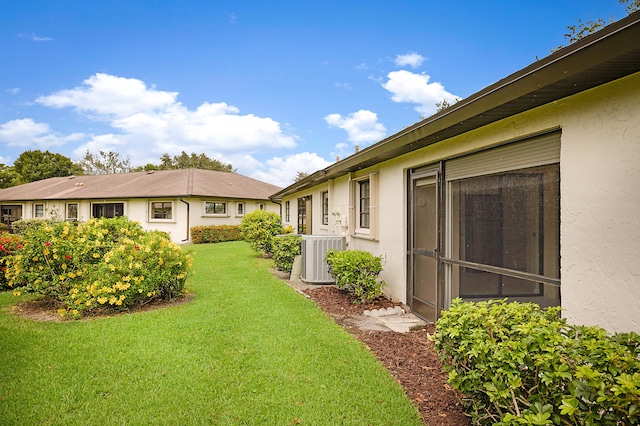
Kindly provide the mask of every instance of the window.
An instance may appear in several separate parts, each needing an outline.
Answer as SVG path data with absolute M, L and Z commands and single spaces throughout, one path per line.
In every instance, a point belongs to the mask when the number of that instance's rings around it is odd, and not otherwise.
M 298 233 L 311 235 L 311 196 L 307 196 L 298 199 Z
M 358 228 L 370 229 L 370 179 L 358 181 Z
M 285 220 L 286 222 L 290 222 L 290 201 L 286 201 L 285 204 Z
M 205 202 L 205 214 L 208 215 L 226 215 L 227 211 L 227 208 L 226 203 L 222 202 Z
M 92 205 L 92 217 L 97 218 L 110 218 L 119 217 L 124 215 L 124 203 L 97 203 Z
M 172 219 L 172 202 L 151 202 L 151 219 Z
M 507 297 L 511 300 L 534 301 L 544 307 L 560 305 L 560 195 L 559 134 L 552 134 L 515 144 L 511 144 L 458 159 L 450 160 L 446 165 L 447 196 L 450 200 L 447 210 L 447 221 L 450 227 L 448 256 L 443 260 L 448 267 L 454 297 L 472 300 Z
M 324 225 L 328 225 L 329 221 L 329 195 L 328 191 L 326 191 L 321 193 L 322 199 L 322 224 Z
M 349 211 L 349 233 L 356 237 L 372 240 L 377 240 L 378 236 L 378 204 L 379 200 L 378 193 L 379 172 L 373 172 L 352 180 L 350 187 L 349 201 L 349 205 L 352 206 Z
M 258 210 L 263 210 L 265 209 L 265 205 L 263 203 L 259 203 L 258 208 L 260 209 Z
M 34 217 L 39 218 L 44 218 L 45 209 L 44 208 L 44 204 L 38 203 L 39 204 L 34 204 Z
M 69 220 L 78 220 L 78 211 L 79 213 L 78 204 L 76 203 L 70 203 L 66 205 L 66 219 Z
M 239 216 L 243 216 L 244 214 L 244 203 L 237 203 L 236 208 L 236 215 Z

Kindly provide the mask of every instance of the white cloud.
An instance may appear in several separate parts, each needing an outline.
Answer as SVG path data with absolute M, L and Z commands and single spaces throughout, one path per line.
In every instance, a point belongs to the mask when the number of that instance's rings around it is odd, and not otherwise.
M 397 55 L 394 61 L 395 65 L 400 67 L 405 66 L 409 66 L 413 68 L 419 67 L 426 60 L 423 56 L 417 53 L 413 52 L 412 53 L 402 54 Z
M 81 133 L 75 133 L 65 136 L 52 131 L 49 125 L 45 123 L 37 123 L 30 117 L 25 119 L 18 119 L 7 122 L 0 125 L 0 142 L 4 143 L 9 146 L 14 146 L 24 148 L 34 147 L 41 148 L 47 148 L 53 146 L 58 146 L 84 139 L 85 135 Z
M 100 118 L 106 120 L 115 117 L 124 117 L 138 113 L 151 113 L 161 111 L 176 104 L 177 92 L 158 91 L 152 88 L 148 88 L 143 81 L 132 78 L 124 78 L 102 73 L 98 73 L 83 81 L 83 85 L 72 89 L 59 91 L 51 95 L 38 97 L 35 102 L 54 108 L 60 108 L 71 107 L 82 113 L 92 114 L 94 119 Z
M 18 36 L 22 38 L 26 38 L 32 41 L 37 42 L 46 42 L 53 41 L 53 38 L 40 36 L 33 34 L 19 34 Z
M 233 164 L 235 168 L 238 164 L 238 171 L 242 174 L 282 187 L 286 187 L 292 184 L 296 177 L 298 172 L 312 173 L 327 167 L 332 163 L 327 161 L 315 153 L 304 152 L 283 157 L 275 157 L 268 160 L 262 165 L 250 156 L 245 156 L 243 159 L 235 157 Z M 247 172 L 243 173 L 246 168 Z
M 386 130 L 383 124 L 377 122 L 378 118 L 376 113 L 366 110 L 360 110 L 345 117 L 336 113 L 328 115 L 324 117 L 325 121 L 331 126 L 340 128 L 344 130 L 348 133 L 348 140 L 354 143 L 369 143 L 377 141 L 383 138 L 386 134 Z
M 388 75 L 388 81 L 381 86 L 392 93 L 392 101 L 400 103 L 410 103 L 417 104 L 414 109 L 420 113 L 427 116 L 436 112 L 436 103 L 446 99 L 450 102 L 455 101 L 458 97 L 446 91 L 443 85 L 438 82 L 429 83 L 430 76 L 424 73 L 417 74 L 404 70 L 390 72 Z
M 9 88 L 5 90 L 7 93 L 14 94 L 14 95 L 19 93 L 20 92 L 20 88 Z
M 350 84 L 348 83 L 343 83 L 337 82 L 333 84 L 336 86 L 336 87 L 348 90 L 352 90 L 352 88 Z
M 126 147 L 133 165 L 148 163 L 147 158 L 156 158 L 165 153 L 176 155 L 182 151 L 204 153 L 211 156 L 223 153 L 237 153 L 295 147 L 296 136 L 284 130 L 278 122 L 268 117 L 259 117 L 252 114 L 240 115 L 239 109 L 225 103 L 203 103 L 194 110 L 189 109 L 177 101 L 178 93 L 157 90 L 134 78 L 124 78 L 106 74 L 96 74 L 83 82 L 82 86 L 39 97 L 36 102 L 54 108 L 72 108 L 90 120 L 104 122 L 111 126 L 114 131 L 107 134 L 93 136 L 75 150 L 76 154 L 99 149 L 112 149 L 121 151 Z

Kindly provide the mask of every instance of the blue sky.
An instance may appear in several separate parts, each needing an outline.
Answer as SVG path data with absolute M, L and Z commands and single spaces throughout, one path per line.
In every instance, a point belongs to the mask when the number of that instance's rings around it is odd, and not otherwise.
M 353 153 L 355 145 L 366 147 L 435 112 L 435 103 L 444 99 L 463 98 L 549 54 L 550 50 L 564 43 L 565 26 L 592 19 L 625 17 L 624 7 L 616 0 L 460 1 L 401 0 L 389 1 L 160 1 L 0 0 L 0 162 L 9 165 L 25 150 L 49 150 L 79 160 L 86 151 L 112 150 L 129 157 L 133 165 L 158 163 L 162 154 L 203 153 L 233 165 L 239 173 L 282 186 L 289 186 L 298 171 L 313 172 Z

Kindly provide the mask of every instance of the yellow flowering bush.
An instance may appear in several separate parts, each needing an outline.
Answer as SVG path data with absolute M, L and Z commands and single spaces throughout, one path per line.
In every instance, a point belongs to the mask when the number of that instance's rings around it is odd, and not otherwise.
M 30 227 L 24 234 L 24 245 L 6 260 L 6 276 L 9 287 L 14 288 L 16 293 L 34 293 L 60 302 L 63 306 L 59 311 L 62 315 L 76 317 L 102 310 L 115 311 L 134 308 L 155 299 L 174 297 L 182 292 L 191 262 L 190 256 L 184 252 L 163 233 L 144 231 L 139 223 L 120 217 L 111 219 L 93 219 L 85 223 L 76 224 L 69 222 Z

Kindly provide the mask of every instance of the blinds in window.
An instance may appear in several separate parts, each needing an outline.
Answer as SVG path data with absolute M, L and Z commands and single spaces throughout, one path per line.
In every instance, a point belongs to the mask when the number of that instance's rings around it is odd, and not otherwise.
M 560 139 L 561 131 L 551 133 L 539 136 L 523 141 L 510 144 L 451 160 L 445 163 L 445 180 L 451 181 L 470 177 L 497 173 L 529 167 L 558 163 L 560 159 Z

